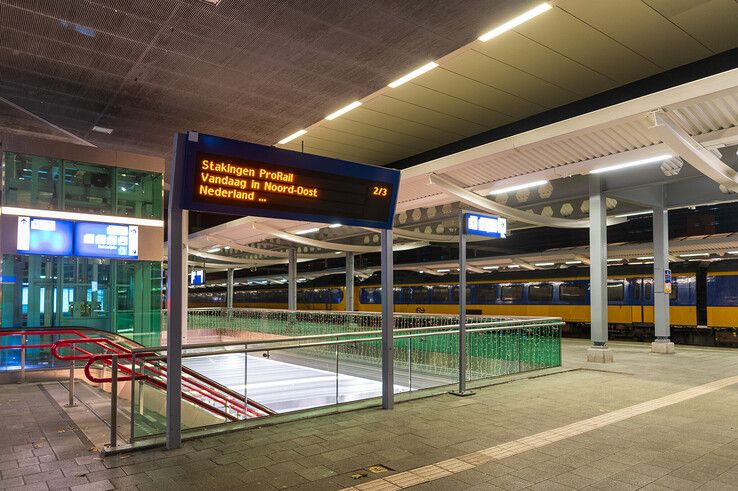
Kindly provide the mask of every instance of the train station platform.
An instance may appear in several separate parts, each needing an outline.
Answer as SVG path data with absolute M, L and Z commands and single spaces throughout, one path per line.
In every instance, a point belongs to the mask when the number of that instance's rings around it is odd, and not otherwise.
M 167 451 L 157 449 L 102 458 L 85 431 L 96 425 L 83 423 L 82 409 L 67 410 L 54 394 L 59 382 L 0 385 L 0 488 L 36 489 L 344 489 L 394 490 L 413 486 L 417 489 L 735 489 L 738 478 L 738 462 L 733 458 L 738 449 L 738 358 L 733 351 L 714 348 L 679 347 L 676 355 L 652 355 L 644 343 L 611 343 L 618 354 L 615 364 L 597 365 L 583 363 L 586 340 L 563 340 L 564 369 L 520 376 L 479 390 L 472 398 L 441 395 L 398 404 L 394 410 L 365 409 L 187 441 L 179 450 Z

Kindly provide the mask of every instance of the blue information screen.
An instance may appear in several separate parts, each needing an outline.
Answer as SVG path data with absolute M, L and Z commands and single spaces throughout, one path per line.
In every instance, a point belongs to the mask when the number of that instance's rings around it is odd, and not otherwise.
M 74 227 L 74 255 L 84 257 L 97 257 L 131 259 L 137 259 L 139 247 L 138 226 L 85 222 L 75 222 Z
M 73 222 L 69 221 L 20 216 L 18 220 L 17 239 L 17 253 L 29 254 L 71 256 L 73 251 Z
M 191 285 L 201 285 L 205 283 L 204 274 L 204 270 L 193 270 L 190 274 L 190 281 Z
M 507 219 L 500 217 L 468 212 L 464 214 L 464 232 L 467 234 L 483 236 L 493 238 L 505 238 L 507 235 Z

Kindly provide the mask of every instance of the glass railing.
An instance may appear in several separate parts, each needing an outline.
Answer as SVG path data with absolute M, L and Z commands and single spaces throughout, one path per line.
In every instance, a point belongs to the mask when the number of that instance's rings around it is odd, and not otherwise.
M 201 410 L 187 403 L 183 408 L 183 429 L 206 428 L 257 417 L 266 417 L 329 407 L 351 402 L 375 399 L 382 394 L 382 376 L 381 315 L 372 313 L 328 313 L 241 309 L 228 313 L 218 309 L 190 311 L 190 333 L 205 330 L 204 338 L 216 335 L 227 341 L 186 345 L 183 350 L 184 366 L 243 396 L 247 404 L 259 405 L 263 413 L 234 413 L 234 418 L 204 416 Z M 560 366 L 561 356 L 560 319 L 539 317 L 521 318 L 486 316 L 468 316 L 466 336 L 466 381 L 480 385 L 495 377 Z M 458 316 L 396 314 L 393 347 L 395 394 L 454 385 L 459 382 L 459 339 Z M 146 424 L 136 425 L 135 439 L 158 435 L 164 431 L 165 422 L 158 411 L 138 406 L 133 419 L 148 415 Z M 166 360 L 166 348 L 157 348 L 162 363 Z M 152 408 L 160 405 L 160 397 L 152 399 Z

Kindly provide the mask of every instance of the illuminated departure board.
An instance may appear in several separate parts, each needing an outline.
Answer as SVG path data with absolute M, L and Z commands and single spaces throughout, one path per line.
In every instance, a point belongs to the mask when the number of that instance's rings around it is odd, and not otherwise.
M 271 217 L 386 228 L 391 227 L 399 181 L 399 172 L 395 170 L 360 164 L 199 134 L 197 142 L 187 141 L 185 151 L 183 208 L 209 212 Z

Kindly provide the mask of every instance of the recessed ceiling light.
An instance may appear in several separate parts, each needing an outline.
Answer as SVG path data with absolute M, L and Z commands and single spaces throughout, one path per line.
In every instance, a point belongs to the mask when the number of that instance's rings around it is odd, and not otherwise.
M 348 105 L 332 113 L 325 117 L 326 120 L 333 120 L 342 115 L 362 105 L 361 101 L 354 101 Z
M 495 195 L 519 190 L 537 186 L 541 186 L 546 184 L 549 182 L 546 180 L 539 180 L 528 183 L 497 189 L 495 189 L 489 192 L 490 195 Z
M 635 216 L 648 215 L 653 213 L 653 210 L 646 210 L 644 211 L 632 212 L 621 214 L 614 216 L 617 218 L 623 218 Z
M 387 85 L 391 88 L 396 88 L 413 79 L 439 66 L 436 62 L 431 62 L 424 65 L 396 80 Z
M 278 140 L 278 144 L 285 144 L 307 133 L 307 130 L 303 129 L 301 129 L 279 141 Z
M 315 227 L 317 228 L 313 228 L 305 229 L 293 232 L 294 234 L 301 235 L 313 233 L 319 231 L 319 228 Z
M 114 130 L 110 128 L 98 126 L 96 125 L 92 127 L 92 131 L 95 132 L 109 135 L 113 133 Z
M 618 170 L 631 167 L 638 166 L 651 163 L 660 162 L 669 159 L 674 156 L 670 154 L 663 154 L 653 157 L 647 158 L 626 162 L 619 164 L 613 165 L 591 170 L 589 174 L 594 174 Z
M 534 8 L 516 17 L 493 29 L 478 37 L 479 41 L 486 42 L 512 29 L 545 12 L 551 9 L 553 7 L 548 3 L 542 3 Z

